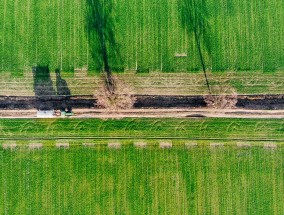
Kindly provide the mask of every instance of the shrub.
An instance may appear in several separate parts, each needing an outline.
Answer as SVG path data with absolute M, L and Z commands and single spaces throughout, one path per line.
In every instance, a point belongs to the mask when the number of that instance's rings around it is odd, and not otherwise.
M 135 104 L 136 99 L 134 95 L 132 87 L 127 84 L 122 80 L 115 76 L 113 76 L 114 84 L 115 84 L 114 91 L 115 92 L 111 92 L 107 89 L 106 84 L 104 77 L 103 78 L 102 84 L 96 92 L 95 94 L 96 102 L 96 106 L 99 108 L 107 109 L 109 111 L 116 111 L 125 109 L 129 109 L 133 108 L 134 102 Z
M 237 95 L 236 91 L 232 88 L 223 86 L 219 87 L 217 87 L 213 92 L 213 94 L 204 96 L 204 100 L 207 106 L 207 107 L 211 108 L 220 109 L 231 109 L 236 107 L 237 101 Z

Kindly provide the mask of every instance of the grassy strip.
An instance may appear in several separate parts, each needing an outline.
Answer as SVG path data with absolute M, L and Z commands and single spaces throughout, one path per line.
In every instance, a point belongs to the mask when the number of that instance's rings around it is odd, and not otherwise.
M 128 118 L 119 120 L 83 119 L 0 119 L 0 138 L 85 138 L 89 137 L 100 138 L 130 138 L 134 139 L 141 138 L 182 138 L 193 139 L 197 138 L 206 139 L 218 138 L 233 139 L 246 139 L 250 140 L 255 139 L 269 139 L 284 140 L 284 119 L 278 119 L 217 119 L 213 118 L 207 119 L 174 119 L 170 118 L 164 119 L 134 119 Z
M 202 73 L 150 73 L 138 74 L 121 73 L 117 76 L 133 87 L 133 93 L 137 94 L 156 95 L 198 95 L 207 94 L 207 92 L 204 77 Z M 275 73 L 252 72 L 246 71 L 248 72 L 224 72 L 208 73 L 209 82 L 214 93 L 226 93 L 226 88 L 229 87 L 234 88 L 238 94 L 283 94 L 283 71 Z M 21 96 L 35 96 L 33 85 L 34 81 L 31 75 L 31 71 L 26 71 L 24 77 L 11 77 L 8 73 L 0 77 L 0 84 L 3 86 L 0 95 Z M 71 91 L 71 95 L 93 95 L 100 86 L 101 82 L 100 75 L 96 74 L 91 76 L 73 77 L 68 73 L 64 72 L 61 77 L 66 80 Z M 53 87 L 56 88 L 56 82 L 55 73 L 51 71 L 51 78 L 53 82 Z M 219 86 L 224 86 L 222 91 Z

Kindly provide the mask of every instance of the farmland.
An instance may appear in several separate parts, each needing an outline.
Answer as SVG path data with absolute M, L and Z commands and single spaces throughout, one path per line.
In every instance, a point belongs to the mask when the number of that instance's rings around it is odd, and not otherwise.
M 136 119 L 105 120 L 95 119 L 0 119 L 0 163 L 1 167 L 0 200 L 0 213 L 5 214 L 191 214 L 244 214 L 248 213 L 265 214 L 283 214 L 283 208 L 283 145 L 284 141 L 283 130 L 284 121 L 279 119 L 153 119 Z M 133 143 L 144 141 L 147 148 L 134 147 Z M 172 148 L 160 148 L 162 142 L 172 142 Z M 114 148 L 107 145 L 112 142 L 121 143 L 121 148 Z M 41 143 L 42 147 L 35 149 L 29 148 L 29 144 Z M 69 143 L 69 147 L 58 148 L 57 143 Z M 17 144 L 16 148 L 7 149 L 7 145 Z M 184 143 L 190 143 L 189 147 Z
M 271 149 L 265 149 L 261 147 L 254 147 L 246 149 L 229 146 L 218 148 L 211 148 L 207 146 L 200 146 L 187 149 L 181 146 L 175 146 L 171 149 L 160 149 L 156 146 L 148 146 L 144 149 L 136 149 L 129 145 L 134 139 L 120 149 L 110 149 L 103 145 L 86 148 L 74 145 L 67 149 L 58 149 L 51 146 L 55 142 L 45 141 L 46 146 L 39 150 L 30 150 L 24 147 L 16 149 L 12 151 L 0 149 L 1 180 L 0 187 L 0 214 L 7 214 L 161 214 L 283 214 L 283 195 L 284 191 L 283 178 L 283 148 Z
M 45 214 L 49 215 L 68 214 L 171 214 L 284 214 L 284 127 L 283 110 L 255 111 L 256 107 L 263 109 L 283 108 L 284 34 L 284 13 L 283 0 L 242 1 L 234 0 L 194 0 L 195 17 L 208 37 L 200 34 L 201 47 L 197 47 L 197 37 L 187 25 L 191 24 L 180 15 L 185 11 L 181 0 L 101 0 L 105 3 L 113 2 L 113 8 L 102 10 L 113 12 L 106 15 L 115 21 L 107 35 L 116 37 L 113 41 L 100 41 L 87 26 L 87 9 L 85 0 L 3 0 L 0 7 L 0 108 L 6 109 L 0 115 L 0 214 Z M 94 96 L 102 86 L 101 61 L 97 48 L 104 43 L 107 55 L 114 77 L 124 81 L 131 94 L 146 104 L 125 110 L 124 114 L 89 108 L 98 103 Z M 205 106 L 203 99 L 212 90 L 213 94 L 238 93 L 238 101 L 244 101 L 232 111 L 206 108 L 187 110 L 181 105 L 171 109 L 169 104 L 185 103 L 191 107 Z M 63 105 L 71 100 L 75 116 L 59 116 L 58 107 Z M 56 109 L 56 118 L 35 118 L 36 106 L 39 110 Z M 204 57 L 209 86 L 207 90 L 201 67 L 199 52 Z M 148 100 L 140 98 L 147 98 L 158 105 L 147 105 Z M 55 69 L 60 69 L 61 73 L 54 74 Z M 139 107 L 156 107 L 148 110 Z M 31 108 L 27 110 L 19 110 L 15 108 Z M 195 105 L 201 100 L 202 105 Z M 251 109 L 237 109 L 247 107 Z
M 248 213 L 265 214 L 281 214 L 284 206 L 282 201 L 284 188 L 283 179 L 283 142 L 283 119 L 269 119 L 162 119 L 132 119 L 110 120 L 88 119 L 0 119 L 0 145 L 16 143 L 18 147 L 13 150 L 0 148 L 1 182 L 0 189 L 1 195 L 1 213 L 6 214 L 161 214 L 244 214 Z M 161 149 L 158 143 L 171 141 L 174 147 L 167 149 Z M 109 148 L 106 144 L 116 141 L 122 144 L 121 149 Z M 138 141 L 143 141 L 147 144 L 146 148 L 136 148 L 132 145 Z M 70 144 L 70 148 L 57 148 L 56 143 L 64 141 Z M 31 149 L 27 147 L 32 143 L 42 143 L 42 149 Z M 278 148 L 263 148 L 267 144 L 274 144 Z M 222 147 L 213 147 L 212 143 L 225 145 Z M 186 142 L 194 145 L 189 148 L 185 147 Z
M 98 62 L 92 58 L 91 48 L 88 43 L 85 27 L 85 2 L 81 0 L 68 1 L 60 0 L 35 0 L 19 1 L 5 0 L 0 8 L 0 23 L 1 29 L 0 34 L 1 46 L 0 53 L 1 63 L 0 67 L 1 71 L 18 71 L 30 70 L 31 66 L 38 64 L 49 64 L 51 70 L 58 66 L 65 71 L 86 66 L 91 70 L 98 70 Z M 210 15 L 208 21 L 210 28 L 207 29 L 210 35 L 211 55 L 203 48 L 207 68 L 216 71 L 222 70 L 267 71 L 284 70 L 283 36 L 284 26 L 282 0 L 247 1 L 209 0 L 206 5 L 206 9 Z M 194 71 L 201 69 L 193 35 L 187 35 L 180 22 L 180 4 L 178 0 L 147 1 L 141 0 L 126 1 L 122 0 L 114 0 L 113 15 L 116 21 L 115 32 L 119 49 L 121 54 L 122 62 L 111 62 L 115 70 L 160 71 L 170 72 L 183 71 Z M 187 57 L 174 57 L 178 54 L 187 54 Z

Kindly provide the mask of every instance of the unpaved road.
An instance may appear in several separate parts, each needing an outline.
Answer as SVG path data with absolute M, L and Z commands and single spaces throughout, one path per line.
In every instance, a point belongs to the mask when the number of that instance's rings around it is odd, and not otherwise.
M 104 110 L 98 109 L 73 109 L 74 115 L 69 118 L 105 118 L 103 119 L 111 118 L 116 119 L 128 117 L 131 118 L 189 118 L 205 118 L 203 117 L 218 118 L 284 118 L 284 110 L 253 110 L 239 109 L 221 110 L 204 108 L 188 109 L 183 108 L 167 109 L 139 109 L 124 110 L 117 112 L 109 112 Z M 37 118 L 37 111 L 34 109 L 30 110 L 0 110 L 0 118 Z M 53 118 L 60 118 L 60 116 L 56 116 Z

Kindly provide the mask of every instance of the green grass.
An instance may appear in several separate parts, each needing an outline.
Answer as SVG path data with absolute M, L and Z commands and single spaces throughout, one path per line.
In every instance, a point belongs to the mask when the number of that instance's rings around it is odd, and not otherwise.
M 284 119 L 231 119 L 227 118 L 221 119 L 216 118 L 200 119 L 150 119 L 140 118 L 136 119 L 126 118 L 127 119 L 115 120 L 85 119 L 0 119 L 0 138 L 62 138 L 96 138 L 101 139 L 106 138 L 152 138 L 157 139 L 161 138 L 202 139 L 212 139 L 216 138 L 231 139 L 246 139 L 251 140 L 255 139 L 262 140 L 269 139 L 284 140 Z
M 81 0 L 68 1 L 58 0 L 33 0 L 21 1 L 5 0 L 0 9 L 0 24 L 1 28 L 0 35 L 1 44 L 0 55 L 0 71 L 9 71 L 30 70 L 32 65 L 39 64 L 48 64 L 52 70 L 56 67 L 61 67 L 65 72 L 78 67 L 87 66 L 91 69 L 97 68 L 97 62 L 91 58 L 91 54 L 85 32 L 85 2 Z M 284 29 L 282 0 L 245 1 L 209 0 L 207 6 L 209 17 L 212 56 L 210 57 L 205 53 L 206 67 L 211 68 L 215 71 L 228 70 L 255 71 L 255 70 L 268 71 L 283 70 L 284 55 L 283 50 Z M 147 1 L 143 0 L 126 1 L 122 0 L 114 0 L 114 15 L 117 21 L 115 30 L 118 43 L 124 63 L 111 62 L 115 68 L 135 69 L 142 71 L 195 71 L 201 68 L 193 36 L 186 35 L 179 18 L 180 9 L 178 0 Z M 188 57 L 184 58 L 176 58 L 175 53 L 187 53 Z
M 229 214 L 284 214 L 283 200 L 284 186 L 283 182 L 284 150 L 283 119 L 129 119 L 111 120 L 89 119 L 0 119 L 0 146 L 9 140 L 16 141 L 18 147 L 12 150 L 0 148 L 0 214 L 83 214 Z M 173 149 L 160 149 L 157 144 L 164 139 L 173 141 Z M 60 149 L 54 146 L 62 137 L 71 144 L 69 149 Z M 105 145 L 113 140 L 122 142 L 122 149 L 110 149 Z M 31 150 L 26 146 L 32 142 L 42 142 L 44 147 L 39 150 Z M 147 147 L 143 149 L 133 148 L 132 143 L 141 140 L 147 142 Z M 262 147 L 267 141 L 278 144 L 276 149 L 269 149 Z M 189 149 L 185 148 L 184 143 L 191 140 L 199 145 Z M 253 146 L 249 148 L 240 148 L 235 145 L 240 142 L 249 143 Z M 217 148 L 209 147 L 209 143 L 224 143 L 224 147 Z M 94 143 L 93 147 L 83 147 L 82 143 Z
M 229 214 L 283 214 L 283 195 L 284 191 L 283 176 L 283 148 L 272 150 L 254 147 L 250 149 L 238 149 L 231 147 L 225 147 L 221 149 L 211 149 L 207 147 L 198 147 L 187 151 L 182 147 L 175 147 L 169 150 L 163 150 L 151 147 L 146 149 L 136 149 L 126 146 L 119 150 L 111 150 L 105 147 L 90 148 L 74 147 L 68 150 L 62 150 L 46 147 L 38 151 L 30 151 L 23 148 L 12 151 L 0 149 L 0 181 L 0 214 L 82 214 Z

